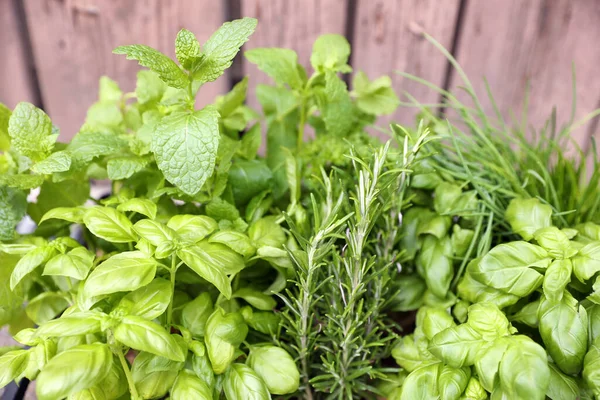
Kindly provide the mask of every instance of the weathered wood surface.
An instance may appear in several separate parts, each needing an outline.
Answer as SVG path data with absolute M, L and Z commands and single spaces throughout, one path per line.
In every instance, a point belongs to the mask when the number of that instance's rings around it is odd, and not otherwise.
M 364 70 L 371 79 L 384 74 L 392 76 L 395 90 L 405 102 L 409 100 L 401 94 L 407 92 L 421 103 L 436 103 L 439 99 L 439 95 L 433 91 L 408 79 L 398 76 L 394 71 L 403 71 L 423 78 L 439 86 L 443 86 L 446 73 L 447 61 L 443 55 L 423 37 L 423 32 L 430 34 L 449 50 L 452 46 L 460 0 L 452 0 L 438 1 L 434 0 L 357 0 L 357 4 L 352 63 L 355 70 Z M 410 108 L 401 108 L 393 116 L 392 120 L 405 124 L 414 124 L 416 109 Z M 381 126 L 389 122 L 391 118 L 383 118 Z
M 0 101 L 12 109 L 18 102 L 23 101 L 35 102 L 34 82 L 31 74 L 33 67 L 27 58 L 27 44 L 24 37 L 26 27 L 20 26 L 20 19 L 17 8 L 17 1 L 11 0 L 0 0 Z
M 46 110 L 62 131 L 62 140 L 73 136 L 84 121 L 86 110 L 97 98 L 98 79 L 103 75 L 116 78 L 124 90 L 134 90 L 136 73 L 140 68 L 137 63 L 111 53 L 118 45 L 142 43 L 153 47 L 170 55 L 174 56 L 174 37 L 183 26 L 194 32 L 201 41 L 206 40 L 214 30 L 223 23 L 225 16 L 224 3 L 207 0 L 145 0 L 127 1 L 105 0 L 24 0 L 33 51 L 38 68 L 41 93 Z M 205 86 L 201 91 L 202 103 L 208 103 L 219 93 L 223 92 L 227 86 L 226 79 L 221 79 Z
M 282 47 L 294 49 L 298 54 L 299 62 L 310 70 L 310 57 L 313 43 L 319 35 L 327 33 L 344 34 L 347 20 L 347 4 L 345 0 L 313 0 L 293 1 L 271 0 L 241 0 L 241 15 L 258 18 L 259 23 L 256 31 L 244 48 L 245 50 L 254 48 L 267 47 Z M 249 76 L 250 83 L 248 92 L 249 104 L 258 109 L 259 107 L 255 99 L 254 90 L 257 84 L 266 83 L 272 83 L 270 78 L 257 69 L 255 65 L 245 61 L 243 65 L 243 74 Z
M 600 98 L 600 75 L 597 70 L 600 63 L 600 47 L 597 42 L 600 35 L 600 3 L 596 0 L 529 0 L 488 0 L 483 1 L 468 1 L 465 10 L 464 22 L 461 28 L 456 57 L 475 87 L 486 111 L 492 112 L 491 103 L 486 95 L 483 76 L 488 80 L 501 113 L 508 117 L 513 109 L 518 116 L 524 103 L 526 83 L 530 83 L 529 106 L 529 125 L 539 129 L 555 106 L 559 123 L 568 121 L 571 113 L 572 99 L 572 63 L 577 67 L 577 120 L 598 106 Z M 579 144 L 586 142 L 590 131 L 584 127 L 573 132 L 573 136 Z M 455 89 L 462 84 L 456 72 L 452 72 L 451 87 Z

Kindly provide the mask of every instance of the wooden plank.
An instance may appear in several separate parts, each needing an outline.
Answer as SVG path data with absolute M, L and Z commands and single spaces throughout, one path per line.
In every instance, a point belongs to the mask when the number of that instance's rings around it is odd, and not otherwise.
M 111 51 L 119 45 L 141 43 L 154 47 L 174 57 L 174 38 L 183 26 L 195 33 L 201 42 L 223 23 L 225 13 L 224 2 L 216 2 L 209 0 L 148 0 L 126 1 L 91 0 L 24 0 L 35 59 L 38 66 L 42 96 L 46 108 L 53 120 L 61 129 L 61 139 L 65 140 L 73 136 L 84 121 L 87 108 L 96 100 L 98 80 L 104 74 L 118 81 L 124 90 L 130 91 L 135 88 L 135 75 L 140 68 L 136 62 L 127 60 L 122 56 L 111 55 Z M 228 85 L 226 76 L 201 88 L 199 104 L 210 103 L 216 95 L 226 90 Z
M 593 0 L 572 1 L 568 0 L 488 0 L 468 2 L 458 47 L 457 58 L 472 82 L 486 110 L 492 113 L 492 107 L 486 95 L 482 77 L 487 76 L 492 92 L 502 114 L 507 118 L 511 109 L 519 115 L 523 104 L 526 82 L 530 82 L 530 101 L 529 124 L 539 130 L 555 105 L 559 124 L 568 121 L 571 112 L 572 92 L 571 68 L 574 61 L 577 72 L 577 120 L 597 106 L 600 90 L 600 76 L 596 67 L 600 64 L 600 48 L 597 44 L 597 39 L 600 35 L 600 2 Z M 579 129 L 572 133 L 580 145 L 586 140 L 586 129 Z M 452 73 L 452 88 L 462 85 L 456 73 Z
M 36 102 L 36 98 L 33 85 L 31 71 L 32 65 L 29 65 L 27 58 L 27 46 L 21 31 L 20 20 L 16 6 L 18 1 L 8 0 L 0 0 L 0 101 L 12 109 L 18 102 L 23 101 Z
M 457 16 L 460 4 L 460 0 L 357 0 L 356 20 L 352 61 L 355 71 L 364 70 L 371 80 L 383 74 L 392 77 L 394 88 L 403 101 L 409 101 L 403 95 L 406 91 L 422 103 L 436 103 L 439 99 L 439 95 L 421 85 L 397 75 L 394 71 L 401 71 L 413 74 L 425 79 L 439 86 L 443 86 L 448 62 L 423 36 L 423 32 L 428 33 L 448 49 L 452 46 Z M 390 118 L 381 118 L 378 123 L 384 127 L 391 119 L 402 124 L 414 125 L 416 110 L 412 108 L 401 108 Z
M 346 23 L 346 0 L 305 0 L 301 1 L 269 0 L 241 0 L 241 12 L 243 16 L 258 18 L 258 26 L 256 31 L 245 46 L 245 50 L 262 47 L 283 47 L 295 50 L 298 54 L 300 63 L 310 70 L 310 57 L 313 43 L 319 35 L 327 33 L 344 34 Z M 244 60 L 244 75 L 249 75 L 249 89 L 248 94 L 249 104 L 254 108 L 259 109 L 254 93 L 257 84 L 266 83 L 272 83 L 272 80 L 256 68 L 256 66 Z

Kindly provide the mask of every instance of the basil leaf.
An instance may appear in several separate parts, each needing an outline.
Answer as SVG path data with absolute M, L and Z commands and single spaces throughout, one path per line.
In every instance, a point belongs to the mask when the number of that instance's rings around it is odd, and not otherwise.
M 276 307 L 277 302 L 272 297 L 252 288 L 243 288 L 238 290 L 233 294 L 232 298 L 241 298 L 257 309 L 267 311 L 269 311 Z
M 148 284 L 126 295 L 119 303 L 119 308 L 126 309 L 128 314 L 151 320 L 156 318 L 163 314 L 168 307 L 172 296 L 172 290 L 170 282 L 164 279 L 158 278 Z
M 469 272 L 473 278 L 484 284 L 507 293 L 522 297 L 529 295 L 541 285 L 544 276 L 531 267 L 545 269 L 550 263 L 547 252 L 541 247 L 521 241 L 517 241 L 498 245 L 488 252 Z
M 171 400 L 188 400 L 192 399 L 205 400 L 213 400 L 212 391 L 203 380 L 200 379 L 192 373 L 186 370 L 182 370 L 179 374 L 175 382 L 171 391 Z
M 486 341 L 492 341 L 500 337 L 509 335 L 511 334 L 512 328 L 504 313 L 496 306 L 490 303 L 478 303 L 470 306 L 468 310 L 468 319 L 467 324 L 480 334 Z
M 540 229 L 534 233 L 534 238 L 540 246 L 547 250 L 550 255 L 555 258 L 562 259 L 569 258 L 577 254 L 577 250 L 572 245 L 566 234 L 554 226 Z
M 137 237 L 134 232 L 132 224 L 124 215 L 113 208 L 107 207 L 94 206 L 88 209 L 84 215 L 83 220 L 86 226 L 94 235 L 110 242 L 119 243 L 124 243 L 136 241 Z
M 467 385 L 471 376 L 471 368 L 455 368 L 447 366 L 442 366 L 438 379 L 438 391 L 441 398 L 451 400 L 458 400 L 467 387 Z
M 69 307 L 69 303 L 62 294 L 51 292 L 44 292 L 29 301 L 25 309 L 27 316 L 38 325 L 53 319 L 64 310 Z
M 12 350 L 0 356 L 0 387 L 3 387 L 7 385 L 12 381 L 16 380 L 24 372 L 29 360 L 30 352 L 27 350 Z
M 261 160 L 236 160 L 229 170 L 228 177 L 228 184 L 231 188 L 236 205 L 242 205 L 247 204 L 252 198 L 263 191 L 268 189 L 272 186 L 273 178 L 273 174 L 265 162 Z
M 244 257 L 249 257 L 256 253 L 256 248 L 252 244 L 249 237 L 242 233 L 231 230 L 224 230 L 215 233 L 208 239 L 209 243 L 218 243 L 223 244 Z
M 180 371 L 183 367 L 185 363 L 168 360 L 164 363 L 163 367 L 158 370 L 154 368 L 159 360 L 164 358 L 145 352 L 140 352 L 136 357 L 132 365 L 131 373 L 138 393 L 143 399 L 163 398 L 172 387 L 174 382 Z
M 553 400 L 577 400 L 579 396 L 579 389 L 578 384 L 575 378 L 564 374 L 553 364 L 549 363 L 550 371 L 550 376 L 548 389 L 546 393 L 546 396 Z
M 182 362 L 185 361 L 185 355 L 182 350 L 173 337 L 166 332 L 164 328 L 159 325 L 136 316 L 126 316 L 116 328 L 114 334 L 116 340 L 131 348 L 138 350 L 147 352 L 173 360 Z
M 448 328 L 454 327 L 456 325 L 451 315 L 449 315 L 446 311 L 442 309 L 432 308 L 422 308 L 419 312 L 423 312 L 421 310 L 424 310 L 425 314 L 421 325 L 424 333 L 428 340 L 430 340 L 438 333 Z
M 66 397 L 70 395 L 91 387 L 98 383 L 107 376 L 110 371 L 112 363 L 112 355 L 107 344 L 94 343 L 89 345 L 81 345 L 60 353 L 48 362 L 48 363 L 40 373 L 36 381 L 36 392 L 39 400 L 53 400 Z
M 428 235 L 424 238 L 421 251 L 419 255 L 418 262 L 420 273 L 425 280 L 430 291 L 438 297 L 442 298 L 446 297 L 454 272 L 451 256 L 452 256 L 452 245 L 448 236 L 441 239 L 436 238 L 435 236 Z
M 458 326 L 446 329 L 440 332 L 433 337 L 429 346 L 429 351 L 434 355 L 450 366 L 457 368 L 473 365 L 475 362 L 477 354 L 486 344 L 485 338 L 469 325 L 464 324 Z
M 559 259 L 552 262 L 546 271 L 543 283 L 543 290 L 546 297 L 552 301 L 561 301 L 564 291 L 571 279 L 572 267 L 571 261 L 567 259 L 563 260 Z
M 203 337 L 205 334 L 205 327 L 208 319 L 214 310 L 212 300 L 208 292 L 204 292 L 193 300 L 185 305 L 182 310 L 181 317 L 183 326 L 190 330 L 193 337 Z
M 268 389 L 271 394 L 282 395 L 297 392 L 300 381 L 300 374 L 296 366 L 294 359 L 284 350 L 278 347 L 269 345 L 257 346 L 251 347 L 247 362 L 247 365 L 254 370 L 259 377 L 265 382 Z
M 538 199 L 533 198 L 531 199 L 513 199 L 506 210 L 505 218 L 509 223 L 513 231 L 522 236 L 524 240 L 531 240 L 535 232 L 543 228 L 551 226 L 552 207 L 541 203 Z
M 457 286 L 457 291 L 460 297 L 472 303 L 483 302 L 488 302 L 496 305 L 501 308 L 514 304 L 519 300 L 518 296 L 504 292 L 481 283 L 472 277 L 470 271 L 476 268 L 480 260 L 481 259 L 474 259 L 468 264 L 467 271 Z
M 499 371 L 500 383 L 503 392 L 511 399 L 535 399 L 544 400 L 549 385 L 550 375 L 550 370 L 548 366 L 546 353 L 542 347 L 526 336 L 519 335 L 512 338 L 511 344 L 505 352 L 501 362 Z M 492 398 L 496 397 L 492 392 Z
M 38 267 L 46 262 L 55 254 L 55 250 L 49 246 L 43 246 L 37 248 L 26 254 L 20 259 L 13 269 L 10 279 L 10 289 L 14 291 L 16 286 L 20 283 L 23 278 Z
M 399 400 L 422 400 L 439 398 L 438 385 L 438 379 L 442 365 L 441 363 L 437 363 L 418 368 L 410 373 L 403 383 L 403 389 Z
M 539 310 L 539 328 L 542 339 L 549 354 L 560 369 L 567 374 L 576 374 L 580 372 L 582 367 L 588 344 L 587 317 L 585 310 L 582 306 L 578 306 L 574 300 L 568 303 L 569 298 L 565 298 L 559 302 L 554 302 L 546 298 L 542 298 Z M 565 297 L 567 297 L 568 292 L 565 292 Z
M 64 276 L 73 278 L 79 280 L 84 280 L 87 276 L 93 264 L 94 256 L 92 253 L 83 247 L 78 247 L 65 254 L 60 254 L 55 256 L 46 263 L 43 273 L 43 275 Z
M 83 289 L 87 298 L 124 291 L 133 291 L 150 283 L 154 278 L 156 272 L 157 264 L 156 260 L 148 257 L 140 251 L 132 251 L 116 254 L 96 267 L 91 273 L 85 282 Z
M 171 218 L 168 223 L 167 226 L 175 231 L 179 237 L 187 241 L 196 243 L 203 239 L 217 229 L 218 225 L 216 221 L 210 217 L 197 215 L 176 215 Z
M 39 224 L 47 220 L 52 219 L 58 219 L 65 220 L 70 222 L 79 224 L 83 223 L 83 216 L 86 210 L 82 207 L 58 207 L 50 210 L 43 215 L 39 222 Z
M 143 215 L 151 219 L 156 218 L 157 210 L 157 206 L 153 201 L 146 199 L 134 198 L 126 201 L 122 203 L 117 206 L 117 210 L 121 212 L 130 212 L 132 211 Z
M 86 312 L 75 312 L 47 322 L 41 325 L 36 332 L 36 336 L 44 338 L 50 337 L 86 335 L 102 331 L 102 323 L 107 320 L 107 316 L 101 313 L 92 311 Z
M 209 318 L 205 328 L 205 342 L 208 354 L 215 374 L 219 374 L 223 373 L 235 358 L 235 352 L 237 348 L 244 340 L 248 332 L 248 328 L 240 313 L 227 313 L 221 308 L 217 308 Z
M 267 400 L 271 398 L 267 387 L 261 378 L 249 367 L 243 364 L 238 364 L 236 363 L 231 366 L 226 373 L 223 388 L 227 400 L 236 400 L 240 399 L 255 400 Z
M 153 245 L 158 246 L 172 240 L 177 237 L 176 233 L 170 228 L 159 222 L 149 219 L 144 219 L 137 222 L 133 227 L 133 228 L 138 235 Z
M 600 242 L 592 242 L 581 248 L 576 256 L 572 258 L 573 267 L 573 271 L 578 280 L 582 282 L 586 281 L 600 271 Z

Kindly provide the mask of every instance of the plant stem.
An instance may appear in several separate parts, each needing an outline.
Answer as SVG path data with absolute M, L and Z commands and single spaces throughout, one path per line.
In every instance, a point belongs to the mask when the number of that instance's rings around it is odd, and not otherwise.
M 305 386 L 305 399 L 309 400 L 313 399 L 310 383 L 309 384 L 310 374 L 308 363 L 308 338 L 310 331 L 311 324 L 309 311 L 312 309 L 310 289 L 312 282 L 312 275 L 314 270 L 313 265 L 316 248 L 313 244 L 308 252 L 308 263 L 307 274 L 304 286 L 302 290 L 303 291 L 301 312 L 300 341 L 300 349 L 299 353 L 301 360 L 302 373 Z
M 126 376 L 129 387 L 132 400 L 136 400 L 140 399 L 140 397 L 135 386 L 128 363 L 124 356 L 122 351 L 118 351 L 117 354 L 121 363 L 124 372 Z
M 168 306 L 167 313 L 167 320 L 166 327 L 169 332 L 170 330 L 172 318 L 174 294 L 175 280 L 177 268 L 177 257 L 173 253 L 170 271 L 171 293 L 171 298 Z
M 297 145 L 296 152 L 300 151 L 301 148 L 304 141 L 304 132 L 306 120 L 306 105 L 304 99 L 303 99 L 301 104 L 300 113 L 300 117 L 298 133 L 297 140 Z

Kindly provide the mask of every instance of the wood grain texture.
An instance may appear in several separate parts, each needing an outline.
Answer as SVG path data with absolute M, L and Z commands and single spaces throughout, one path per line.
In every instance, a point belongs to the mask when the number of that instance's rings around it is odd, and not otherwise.
M 40 85 L 44 104 L 53 121 L 61 128 L 61 139 L 66 140 L 73 136 L 84 121 L 86 110 L 97 98 L 98 79 L 104 74 L 118 81 L 125 91 L 134 90 L 136 73 L 140 68 L 137 63 L 111 53 L 116 46 L 127 44 L 146 44 L 174 57 L 174 40 L 178 31 L 184 27 L 195 33 L 202 43 L 224 22 L 224 2 L 205 0 L 138 0 L 134 1 L 114 0 L 24 0 L 35 59 L 39 70 Z M 203 105 L 211 102 L 216 95 L 225 91 L 228 85 L 226 77 L 222 78 L 201 88 L 199 104 Z
M 298 54 L 300 63 L 310 71 L 310 57 L 313 43 L 319 35 L 327 33 L 345 34 L 347 4 L 345 0 L 306 0 L 298 1 L 276 0 L 241 0 L 241 16 L 258 18 L 258 26 L 256 31 L 245 46 L 245 50 L 262 47 L 282 47 L 294 49 Z M 254 94 L 256 85 L 262 83 L 272 83 L 271 79 L 256 68 L 256 66 L 244 60 L 243 65 L 244 75 L 249 76 L 249 104 L 253 107 L 258 107 Z
M 408 101 L 403 93 L 407 92 L 422 103 L 438 102 L 439 95 L 421 85 L 397 75 L 394 71 L 402 71 L 419 76 L 439 86 L 443 86 L 448 62 L 424 37 L 422 33 L 427 32 L 449 50 L 453 41 L 458 10 L 460 4 L 460 0 L 357 0 L 356 23 L 354 30 L 354 38 L 352 64 L 355 70 L 364 70 L 371 80 L 383 74 L 390 75 L 393 81 L 394 88 L 403 101 Z M 385 126 L 391 119 L 402 124 L 414 125 L 416 110 L 411 108 L 401 108 L 390 118 L 380 118 L 380 125 Z
M 489 81 L 492 92 L 501 112 L 507 119 L 513 109 L 518 116 L 523 105 L 526 83 L 530 83 L 529 125 L 539 129 L 550 114 L 555 105 L 559 126 L 570 118 L 572 103 L 572 63 L 575 63 L 577 74 L 577 109 L 576 120 L 597 107 L 600 96 L 600 75 L 597 70 L 600 63 L 600 48 L 597 41 L 600 36 L 600 3 L 596 0 L 529 0 L 487 0 L 483 1 L 468 1 L 456 56 L 472 82 L 486 110 L 492 112 L 491 104 L 486 95 L 483 76 Z M 580 145 L 586 141 L 587 129 L 583 128 L 572 133 Z M 462 84 L 454 71 L 451 80 L 453 89 Z
M 16 8 L 17 2 L 13 0 L 0 0 L 0 101 L 12 109 L 18 102 L 23 101 L 35 102 L 36 100 L 33 86 L 35 83 L 32 79 L 31 69 L 34 67 L 29 64 L 27 57 L 27 47 L 22 31 L 25 27 L 20 19 Z

